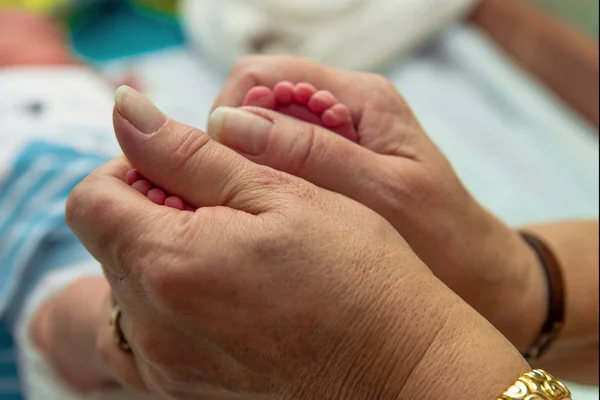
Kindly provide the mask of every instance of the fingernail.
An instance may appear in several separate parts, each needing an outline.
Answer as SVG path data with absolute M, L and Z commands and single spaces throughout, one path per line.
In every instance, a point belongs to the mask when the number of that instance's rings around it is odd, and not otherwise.
M 261 155 L 266 149 L 273 126 L 272 122 L 258 115 L 240 109 L 225 107 L 219 107 L 209 116 L 207 133 L 215 140 L 227 146 L 246 154 L 253 155 Z
M 143 95 L 135 90 L 127 86 L 120 86 L 115 93 L 115 106 L 119 113 L 136 128 L 144 134 L 150 134 L 156 132 L 160 127 L 164 125 L 168 118 L 148 99 Z

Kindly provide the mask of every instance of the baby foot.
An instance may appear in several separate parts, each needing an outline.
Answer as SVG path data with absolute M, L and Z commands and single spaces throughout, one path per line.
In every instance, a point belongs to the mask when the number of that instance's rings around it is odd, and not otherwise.
M 150 182 L 136 169 L 130 169 L 126 175 L 126 183 L 131 186 L 150 200 L 156 204 L 163 205 L 180 210 L 194 211 L 197 209 L 185 202 L 177 196 L 168 195 L 164 190 L 155 186 Z
M 330 91 L 319 90 L 312 85 L 307 83 L 294 84 L 285 80 L 275 85 L 273 89 L 262 86 L 255 87 L 248 92 L 244 100 L 243 106 L 254 106 L 274 110 L 310 123 L 322 126 L 350 140 L 358 142 L 358 135 L 349 108 L 339 102 Z
M 298 119 L 324 127 L 352 141 L 358 142 L 358 134 L 349 109 L 346 105 L 342 104 L 328 91 L 318 90 L 312 85 L 305 83 L 300 83 L 296 85 L 286 81 L 281 81 L 272 89 L 262 86 L 251 89 L 247 94 L 243 106 L 254 106 L 274 110 Z M 180 210 L 195 211 L 196 209 L 179 197 L 170 195 L 160 188 L 155 186 L 149 181 L 136 169 L 130 169 L 126 175 L 126 182 L 135 189 L 156 204 L 163 205 Z

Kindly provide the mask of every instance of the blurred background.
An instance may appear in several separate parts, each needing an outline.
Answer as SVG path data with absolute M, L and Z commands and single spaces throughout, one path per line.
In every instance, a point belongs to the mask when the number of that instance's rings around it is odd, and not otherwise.
M 291 53 L 306 56 L 333 66 L 379 72 L 387 76 L 405 96 L 429 134 L 449 156 L 460 176 L 478 199 L 507 222 L 514 225 L 566 218 L 598 218 L 598 0 L 242 0 L 0 0 L 0 12 L 17 7 L 49 20 L 54 27 L 39 37 L 40 24 L 0 16 L 0 69 L 35 65 L 76 63 L 90 66 L 110 82 L 131 84 L 152 98 L 167 114 L 188 124 L 204 127 L 212 103 L 235 60 L 244 55 L 256 53 Z M 597 388 L 576 388 L 576 400 L 598 399 Z M 0 104 L 7 97 L 0 85 Z
M 534 4 L 549 11 L 559 18 L 563 19 L 567 22 L 580 28 L 587 33 L 597 38 L 598 36 L 598 20 L 599 2 L 596 0 L 576 0 L 572 1 L 552 0 L 529 0 Z

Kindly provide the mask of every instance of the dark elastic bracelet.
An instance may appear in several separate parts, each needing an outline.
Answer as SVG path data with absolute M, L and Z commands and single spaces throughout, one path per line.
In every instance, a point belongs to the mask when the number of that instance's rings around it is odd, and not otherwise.
M 565 295 L 563 277 L 560 264 L 555 255 L 546 243 L 537 236 L 527 232 L 521 231 L 520 235 L 532 249 L 536 255 L 545 273 L 547 280 L 548 292 L 548 312 L 546 320 L 539 335 L 532 346 L 523 356 L 530 364 L 544 356 L 558 336 L 564 324 L 565 314 Z

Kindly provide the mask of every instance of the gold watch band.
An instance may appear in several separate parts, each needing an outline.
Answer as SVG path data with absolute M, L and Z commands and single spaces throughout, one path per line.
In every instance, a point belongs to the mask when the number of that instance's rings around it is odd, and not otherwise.
M 508 389 L 498 400 L 572 400 L 572 395 L 568 388 L 562 383 L 545 371 L 538 369 L 525 374 L 519 378 L 515 384 Z

